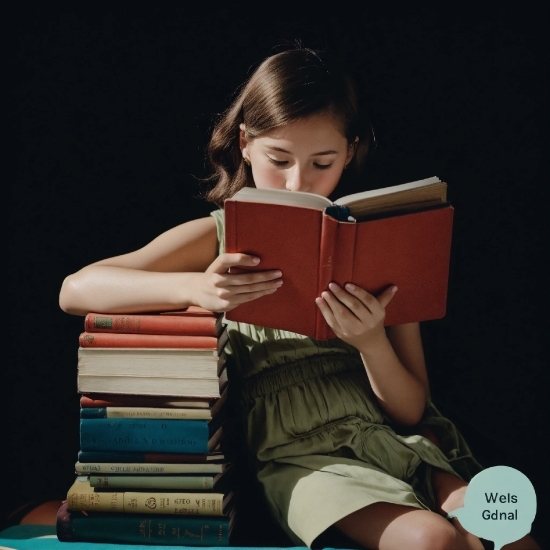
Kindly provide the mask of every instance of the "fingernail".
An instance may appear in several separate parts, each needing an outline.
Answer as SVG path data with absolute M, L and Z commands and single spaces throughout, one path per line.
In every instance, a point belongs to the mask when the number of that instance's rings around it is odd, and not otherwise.
M 323 302 L 322 298 L 318 297 L 315 300 L 316 304 L 318 304 L 318 305 L 322 303 Z
M 260 262 L 260 258 L 254 257 L 253 259 L 252 257 L 252 261 L 254 264 L 258 264 Z
M 273 288 L 271 289 L 270 289 L 266 292 L 270 293 L 274 293 L 277 290 L 279 289 L 277 288 Z
M 283 284 L 283 280 L 278 280 L 280 281 L 276 281 L 275 284 L 278 288 L 279 287 Z
M 336 284 L 337 283 L 332 282 L 328 285 L 330 289 L 331 290 L 336 291 L 337 289 L 338 291 L 340 287 Z
M 398 287 L 394 285 L 395 286 L 392 286 L 391 290 L 394 294 L 398 289 Z
M 280 271 L 275 271 L 274 274 L 275 277 L 280 277 L 282 276 L 282 272 Z
M 352 291 L 353 291 L 357 288 L 356 287 L 355 285 L 351 283 L 347 283 L 345 286 L 346 289 Z

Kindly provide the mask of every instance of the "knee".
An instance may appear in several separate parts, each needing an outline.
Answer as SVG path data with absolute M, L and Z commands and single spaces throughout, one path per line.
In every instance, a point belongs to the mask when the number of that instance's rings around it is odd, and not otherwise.
M 420 550 L 457 550 L 463 548 L 462 539 L 460 534 L 451 523 L 441 517 L 437 517 L 437 521 L 429 521 L 413 527 L 410 533 L 411 547 Z

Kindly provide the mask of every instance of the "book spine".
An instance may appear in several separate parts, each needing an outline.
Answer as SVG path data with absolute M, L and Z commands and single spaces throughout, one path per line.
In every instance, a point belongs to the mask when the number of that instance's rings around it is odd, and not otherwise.
M 225 239 L 224 248 L 225 252 L 233 252 L 238 251 L 237 240 L 237 209 L 238 203 L 235 201 L 226 201 L 224 204 L 224 213 Z M 228 218 L 230 220 L 234 220 L 233 223 L 227 223 Z
M 208 454 L 209 429 L 208 422 L 200 420 L 169 420 L 143 419 L 137 420 L 125 418 L 118 419 L 80 419 L 80 449 L 84 451 L 119 451 L 164 452 Z
M 200 491 L 213 489 L 213 476 L 185 476 L 163 475 L 152 476 L 142 475 L 138 476 L 124 475 L 111 475 L 107 476 L 89 475 L 90 487 L 102 489 L 127 489 L 170 490 L 195 490 Z
M 229 526 L 230 518 L 226 517 L 164 516 L 154 516 L 143 514 L 132 514 L 86 513 L 75 511 L 69 511 L 65 503 L 60 509 L 57 515 L 56 531 L 58 540 L 65 542 L 115 543 L 147 545 L 186 546 L 229 546 Z
M 211 336 L 182 336 L 158 334 L 132 334 L 110 333 L 96 333 L 82 332 L 79 337 L 79 345 L 84 348 L 97 347 L 101 347 L 108 348 L 112 347 L 121 348 L 172 348 L 195 349 L 208 349 L 217 350 L 218 344 L 218 338 Z
M 107 392 L 111 391 L 114 394 L 119 394 L 125 391 L 132 395 L 140 395 L 149 396 L 156 395 L 165 397 L 186 395 L 187 397 L 199 399 L 203 398 L 214 399 L 219 398 L 228 381 L 223 370 L 219 378 L 205 378 L 201 379 L 187 378 L 128 376 L 93 376 L 77 374 L 77 392 L 82 393 Z
M 105 474 L 128 475 L 161 475 L 184 474 L 199 474 L 220 473 L 224 466 L 223 464 L 205 463 L 180 463 L 116 463 L 90 462 L 86 463 L 80 461 L 75 463 L 75 474 L 80 475 Z
M 145 407 L 86 407 L 80 409 L 80 418 L 140 418 L 157 419 L 210 420 L 211 416 L 210 410 L 206 409 L 177 409 Z
M 132 452 L 104 451 L 84 451 L 80 450 L 78 453 L 78 461 L 83 462 L 130 463 L 164 463 L 175 464 L 198 463 L 205 463 L 210 455 L 202 454 L 180 453 L 154 453 Z
M 85 318 L 84 328 L 86 332 L 95 333 L 125 333 L 171 335 L 206 336 L 217 336 L 217 317 L 198 316 L 188 317 L 184 315 L 111 315 L 95 313 L 89 313 Z
M 210 408 L 218 399 L 186 400 L 171 399 L 167 397 L 142 396 L 118 394 L 89 394 L 80 396 L 80 408 L 95 407 L 118 407 L 122 406 L 133 407 L 140 407 L 145 406 L 155 408 L 202 408 L 200 409 Z
M 73 485 L 67 495 L 67 504 L 70 511 L 131 513 L 189 515 L 201 515 L 222 516 L 223 493 L 156 492 L 146 491 L 91 491 L 86 489 L 80 490 Z
M 322 292 L 328 289 L 328 285 L 333 279 L 333 275 L 335 260 L 336 240 L 339 222 L 333 217 L 323 214 L 322 219 L 319 260 L 319 268 L 317 284 L 317 296 L 321 296 Z M 320 339 L 325 339 L 335 335 L 328 326 L 321 311 L 318 307 L 315 314 L 316 315 L 315 328 L 315 338 Z

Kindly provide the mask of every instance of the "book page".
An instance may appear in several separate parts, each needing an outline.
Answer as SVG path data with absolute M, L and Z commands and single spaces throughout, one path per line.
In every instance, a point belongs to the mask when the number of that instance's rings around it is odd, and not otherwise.
M 272 189 L 264 189 L 245 187 L 236 193 L 231 199 L 246 202 L 254 202 L 270 204 L 281 204 L 293 206 L 298 206 L 314 208 L 320 210 L 324 210 L 327 206 L 331 206 L 332 202 L 325 197 L 316 194 L 297 191 L 290 192 L 286 190 Z

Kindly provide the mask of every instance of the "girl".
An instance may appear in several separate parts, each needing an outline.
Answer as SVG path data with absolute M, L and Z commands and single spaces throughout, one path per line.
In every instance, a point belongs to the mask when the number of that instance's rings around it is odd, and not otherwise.
M 432 406 L 418 323 L 384 328 L 385 308 L 399 289 L 390 287 L 376 297 L 350 283 L 344 289 L 333 283 L 315 301 L 338 338 L 319 342 L 294 333 L 229 321 L 230 350 L 242 381 L 241 398 L 247 440 L 271 512 L 296 544 L 311 546 L 319 536 L 332 526 L 366 548 L 400 549 L 483 549 L 482 543 L 445 514 L 462 506 L 467 481 L 481 469 L 453 425 Z M 139 250 L 89 265 L 64 280 L 60 295 L 61 309 L 81 316 L 92 310 L 105 312 L 162 311 L 195 305 L 225 313 L 240 304 L 277 291 L 284 282 L 284 273 L 277 271 L 229 274 L 229 268 L 261 265 L 261 258 L 224 252 L 223 201 L 245 186 L 308 192 L 328 197 L 360 171 L 371 144 L 370 128 L 361 117 L 354 83 L 339 63 L 318 52 L 299 48 L 268 57 L 255 71 L 215 127 L 208 149 L 215 185 L 207 197 L 221 208 L 208 217 L 186 223 L 167 231 Z M 528 538 L 508 548 L 538 548 L 532 539 Z

